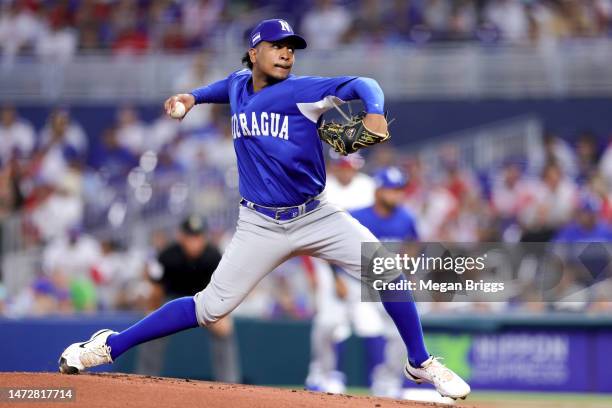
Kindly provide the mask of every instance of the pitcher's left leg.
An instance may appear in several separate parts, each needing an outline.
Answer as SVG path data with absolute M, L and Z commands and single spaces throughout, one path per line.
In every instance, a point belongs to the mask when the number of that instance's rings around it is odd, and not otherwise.
M 377 238 L 365 227 L 347 213 L 343 211 L 335 211 L 325 217 L 301 227 L 299 238 L 299 247 L 311 250 L 313 255 L 340 266 L 347 272 L 357 279 L 361 279 L 361 242 L 378 242 Z M 410 360 L 413 365 L 418 366 L 429 358 L 424 344 L 422 331 L 419 317 L 409 292 L 408 291 L 398 300 L 398 292 L 394 293 L 394 302 L 385 302 L 385 293 L 380 293 L 385 308 L 397 327 L 407 347 Z
M 396 326 L 406 346 L 409 358 L 405 371 L 406 376 L 418 383 L 425 381 L 433 384 L 441 395 L 453 398 L 464 398 L 470 391 L 469 385 L 453 372 L 444 366 L 435 358 L 429 355 L 425 346 L 421 324 L 415 304 L 409 291 L 383 291 L 379 292 L 384 307 Z M 299 235 L 295 238 L 298 242 L 299 247 L 315 256 L 339 265 L 357 279 L 361 279 L 361 242 L 379 242 L 373 234 L 347 213 L 326 204 L 318 218 L 302 225 L 299 231 Z M 402 279 L 401 274 L 397 279 Z

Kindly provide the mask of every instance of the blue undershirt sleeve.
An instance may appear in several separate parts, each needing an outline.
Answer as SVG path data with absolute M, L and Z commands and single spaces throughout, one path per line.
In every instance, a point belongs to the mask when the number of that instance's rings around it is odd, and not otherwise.
M 229 77 L 222 80 L 203 87 L 198 88 L 190 92 L 194 96 L 196 104 L 207 103 L 215 103 L 222 104 L 229 103 Z
M 358 99 L 362 100 L 367 113 L 384 114 L 384 94 L 379 84 L 373 79 L 365 77 L 358 77 L 351 81 L 346 83 L 340 87 L 336 93 L 337 97 L 343 100 L 351 100 Z

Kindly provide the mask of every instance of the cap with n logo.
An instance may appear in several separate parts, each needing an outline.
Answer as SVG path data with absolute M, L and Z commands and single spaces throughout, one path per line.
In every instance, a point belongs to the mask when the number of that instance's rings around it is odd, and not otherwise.
M 250 47 L 252 48 L 262 41 L 274 42 L 285 39 L 289 39 L 293 44 L 296 49 L 303 49 L 307 47 L 306 41 L 300 36 L 294 33 L 293 29 L 285 20 L 279 19 L 262 20 L 252 31 L 249 38 Z

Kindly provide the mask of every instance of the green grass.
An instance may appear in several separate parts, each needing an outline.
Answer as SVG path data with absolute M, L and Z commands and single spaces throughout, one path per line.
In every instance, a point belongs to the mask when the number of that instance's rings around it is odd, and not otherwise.
M 473 391 L 466 401 L 456 405 L 460 406 L 496 408 L 516 407 L 533 408 L 544 407 L 549 408 L 612 408 L 612 394 L 578 393 L 528 392 L 505 392 L 483 391 Z M 346 394 L 361 396 L 369 395 L 369 389 L 361 387 L 349 387 Z M 304 386 L 283 386 L 282 388 L 302 389 Z
M 612 408 L 612 394 L 570 393 L 545 393 L 523 392 L 477 392 L 472 393 L 468 398 L 469 403 L 476 407 L 483 407 L 507 408 L 511 407 L 534 408 Z
M 585 402 L 608 402 L 612 408 L 612 394 L 580 393 L 555 393 L 549 392 L 545 393 L 529 392 L 499 392 L 475 391 L 470 395 L 470 399 L 477 400 L 521 400 L 544 401 L 571 401 L 576 403 Z

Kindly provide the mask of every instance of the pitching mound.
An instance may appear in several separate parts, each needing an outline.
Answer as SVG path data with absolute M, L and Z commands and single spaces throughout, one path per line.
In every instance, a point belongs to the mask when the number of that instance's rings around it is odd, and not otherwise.
M 374 408 L 379 407 L 443 407 L 443 405 L 405 401 L 398 401 L 382 398 L 341 395 L 331 395 L 297 390 L 273 388 L 154 377 L 118 374 L 84 374 L 72 376 L 49 373 L 0 373 L 0 387 L 53 389 L 71 387 L 74 391 L 75 401 L 61 403 L 38 400 L 31 403 L 9 403 L 9 405 L 25 408 L 32 407 L 51 406 L 55 408 L 65 407 L 110 408 L 191 407 L 200 406 L 210 408 L 229 408 L 312 407 Z M 5 390 L 0 406 L 7 406 Z

